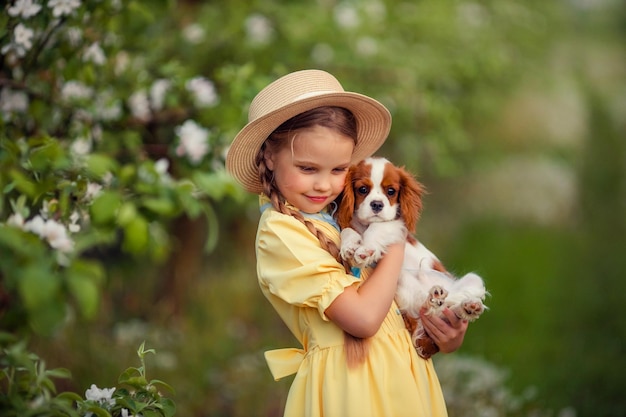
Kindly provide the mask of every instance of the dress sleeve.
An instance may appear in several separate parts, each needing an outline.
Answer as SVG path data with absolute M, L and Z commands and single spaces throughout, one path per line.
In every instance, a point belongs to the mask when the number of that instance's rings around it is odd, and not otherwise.
M 268 291 L 289 304 L 317 308 L 322 318 L 328 320 L 324 312 L 335 299 L 346 287 L 360 283 L 359 279 L 346 273 L 342 265 L 333 258 L 320 244 L 318 239 L 299 221 L 295 218 L 272 211 L 262 216 L 257 233 L 257 271 L 260 284 L 267 287 Z

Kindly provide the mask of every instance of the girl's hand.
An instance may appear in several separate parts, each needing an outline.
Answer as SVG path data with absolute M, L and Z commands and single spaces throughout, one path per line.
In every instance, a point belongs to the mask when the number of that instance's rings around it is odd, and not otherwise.
M 468 326 L 468 321 L 459 319 L 450 309 L 446 308 L 443 312 L 445 319 L 433 316 L 423 314 L 423 309 L 420 313 L 420 317 L 427 333 L 437 345 L 442 353 L 449 353 L 455 351 L 462 345 Z

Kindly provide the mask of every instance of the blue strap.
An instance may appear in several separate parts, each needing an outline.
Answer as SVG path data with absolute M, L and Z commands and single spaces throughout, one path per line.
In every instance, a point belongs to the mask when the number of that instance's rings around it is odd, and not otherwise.
M 352 275 L 357 278 L 360 278 L 361 272 L 361 268 L 354 266 L 352 267 L 351 268 L 351 275 Z

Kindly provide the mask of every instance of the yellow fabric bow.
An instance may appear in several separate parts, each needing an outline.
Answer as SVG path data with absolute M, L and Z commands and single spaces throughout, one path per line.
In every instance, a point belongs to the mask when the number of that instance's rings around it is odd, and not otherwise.
M 291 348 L 283 348 L 274 350 L 266 351 L 264 355 L 274 379 L 277 381 L 284 377 L 291 375 L 297 372 L 304 358 L 306 353 L 303 349 Z

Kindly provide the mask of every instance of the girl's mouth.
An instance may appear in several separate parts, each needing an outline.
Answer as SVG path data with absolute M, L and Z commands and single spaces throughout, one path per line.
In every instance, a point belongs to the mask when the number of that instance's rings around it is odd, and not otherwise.
M 315 203 L 321 203 L 325 202 L 328 198 L 329 197 L 323 196 L 307 196 L 307 198 L 311 201 Z

